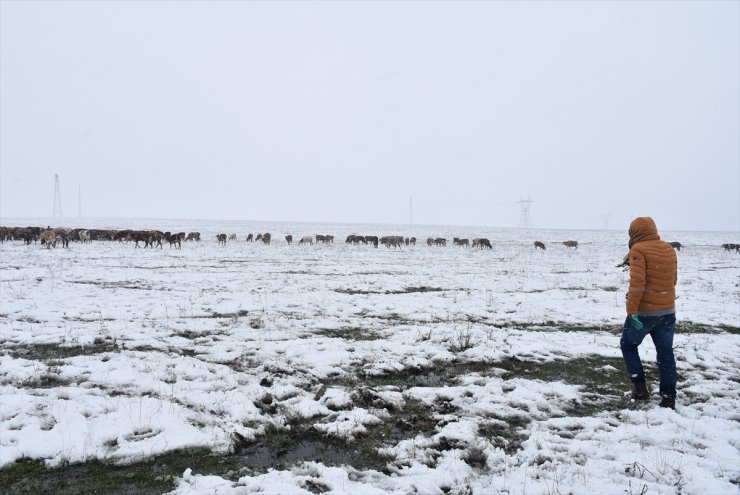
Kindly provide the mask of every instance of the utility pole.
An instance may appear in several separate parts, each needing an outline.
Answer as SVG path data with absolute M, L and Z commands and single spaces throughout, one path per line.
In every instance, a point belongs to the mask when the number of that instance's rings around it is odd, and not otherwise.
M 530 206 L 533 202 L 530 198 L 524 201 L 520 196 L 520 201 L 516 202 L 520 204 L 520 215 L 519 228 L 528 229 L 532 227 L 531 220 L 529 213 Z
M 60 217 L 64 216 L 62 214 L 61 199 L 60 195 L 59 178 L 58 174 L 54 175 L 55 182 L 54 193 L 53 214 L 53 218 Z

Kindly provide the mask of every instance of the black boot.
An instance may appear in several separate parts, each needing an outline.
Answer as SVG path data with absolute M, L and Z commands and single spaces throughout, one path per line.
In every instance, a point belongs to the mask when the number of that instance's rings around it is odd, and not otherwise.
M 660 407 L 669 408 L 673 410 L 675 410 L 675 398 L 673 397 L 662 397 L 662 398 L 659 404 Z
M 634 389 L 633 387 L 632 398 L 634 400 L 649 400 L 649 394 L 645 380 L 633 383 Z

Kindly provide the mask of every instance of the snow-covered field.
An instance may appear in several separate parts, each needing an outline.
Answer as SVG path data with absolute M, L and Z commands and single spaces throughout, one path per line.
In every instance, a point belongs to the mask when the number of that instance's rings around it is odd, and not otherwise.
M 166 481 L 176 493 L 641 493 L 737 493 L 740 476 L 740 254 L 723 252 L 721 243 L 738 242 L 737 233 L 663 232 L 664 240 L 680 242 L 676 350 L 680 378 L 676 412 L 657 408 L 657 371 L 651 366 L 649 380 L 655 398 L 645 407 L 624 398 L 630 387 L 621 362 L 619 338 L 629 273 L 616 267 L 626 252 L 627 233 L 612 231 L 525 231 L 482 228 L 96 219 L 78 226 L 202 232 L 202 243 L 184 243 L 182 249 L 135 249 L 132 244 L 103 242 L 50 249 L 17 241 L 0 244 L 0 465 L 7 474 L 18 459 L 43 459 L 50 468 L 95 460 L 134 465 L 180 449 L 206 449 L 229 461 L 229 470 L 200 470 L 197 462 Z M 422 243 L 397 250 L 343 244 L 349 233 L 430 237 L 488 237 L 494 249 L 431 248 Z M 335 234 L 334 245 L 287 246 L 283 235 Z M 272 232 L 272 246 L 243 242 L 247 233 Z M 655 350 L 648 340 L 640 347 L 644 363 L 654 365 Z M 215 233 L 236 233 L 240 240 L 218 247 Z M 47 225 L 49 220 L 2 220 L 3 225 Z M 576 251 L 560 244 L 568 238 L 580 242 Z M 546 252 L 532 249 L 535 239 L 547 243 Z

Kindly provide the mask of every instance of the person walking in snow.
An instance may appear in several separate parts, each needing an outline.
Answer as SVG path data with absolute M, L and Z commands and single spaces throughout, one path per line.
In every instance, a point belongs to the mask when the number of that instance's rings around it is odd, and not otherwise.
M 630 283 L 627 295 L 626 308 L 627 315 L 620 342 L 621 350 L 629 377 L 634 387 L 632 394 L 633 400 L 649 400 L 649 395 L 645 375 L 638 351 L 638 347 L 646 336 L 650 334 L 656 349 L 660 380 L 659 392 L 661 397 L 660 406 L 674 409 L 675 405 L 677 374 L 673 348 L 673 339 L 675 331 L 675 287 L 677 279 L 677 257 L 671 245 L 660 239 L 655 222 L 649 217 L 639 217 L 632 221 L 629 228 L 629 249 Z

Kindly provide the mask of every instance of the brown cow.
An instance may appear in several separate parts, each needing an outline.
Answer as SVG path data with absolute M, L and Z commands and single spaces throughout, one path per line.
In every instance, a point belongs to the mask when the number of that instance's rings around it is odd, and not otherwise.
M 264 244 L 265 244 L 269 245 L 271 241 L 271 234 L 269 233 L 263 233 L 261 239 Z
M 293 236 L 289 234 L 285 236 L 285 239 L 288 245 L 291 245 L 293 240 Z
M 177 249 L 181 249 L 181 237 L 177 234 L 171 234 L 169 232 L 165 233 L 163 237 L 165 241 L 169 243 L 171 249 L 174 243 L 176 245 Z
M 149 247 L 158 247 L 162 248 L 162 241 L 165 237 L 165 233 L 158 231 L 154 230 L 148 232 L 149 240 Z M 166 234 L 170 234 L 168 231 Z M 156 246 L 154 245 L 156 241 Z
M 226 245 L 227 237 L 227 235 L 222 233 L 223 234 L 219 234 L 216 236 L 218 241 L 219 245 Z
M 578 242 L 574 240 L 568 240 L 561 243 L 564 245 L 568 248 L 575 248 L 577 251 L 578 246 Z
M 150 238 L 147 232 L 141 231 L 129 231 L 126 237 L 126 241 L 135 241 L 135 248 L 139 248 L 139 242 L 143 242 L 145 248 L 150 246 Z
M 535 250 L 540 249 L 545 250 L 546 248 L 544 243 L 540 241 L 536 241 L 535 240 L 534 245 Z

